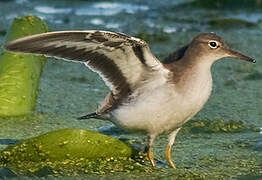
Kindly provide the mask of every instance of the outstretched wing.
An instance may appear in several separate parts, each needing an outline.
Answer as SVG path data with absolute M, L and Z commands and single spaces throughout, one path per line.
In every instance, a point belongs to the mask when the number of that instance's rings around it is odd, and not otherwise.
M 103 79 L 112 92 L 108 97 L 112 98 L 106 101 L 112 102 L 128 93 L 136 86 L 138 81 L 143 77 L 141 76 L 155 70 L 161 71 L 162 65 L 151 52 L 149 47 L 146 42 L 137 38 L 131 37 L 125 34 L 112 32 L 91 30 L 92 31 L 68 31 L 52 32 L 34 35 L 15 40 L 5 45 L 4 48 L 11 51 L 27 53 L 42 54 L 48 56 L 52 56 L 69 60 L 74 61 L 82 62 L 92 70 L 98 73 Z

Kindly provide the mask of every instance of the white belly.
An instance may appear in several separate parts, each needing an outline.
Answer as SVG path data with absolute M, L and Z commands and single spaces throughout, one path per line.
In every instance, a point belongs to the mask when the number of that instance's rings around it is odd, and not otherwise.
M 193 117 L 203 106 L 207 100 L 210 94 L 211 89 L 211 85 L 209 85 L 204 89 L 200 89 L 196 91 L 195 87 L 188 92 L 184 93 L 179 93 L 175 91 L 174 85 L 165 84 L 160 87 L 153 89 L 149 89 L 142 94 L 138 95 L 140 96 L 135 99 L 137 100 L 119 107 L 119 108 L 112 112 L 112 114 L 115 118 L 114 123 L 122 128 L 133 131 L 139 131 L 143 133 L 148 135 L 157 134 L 174 130 L 182 126 L 185 122 Z

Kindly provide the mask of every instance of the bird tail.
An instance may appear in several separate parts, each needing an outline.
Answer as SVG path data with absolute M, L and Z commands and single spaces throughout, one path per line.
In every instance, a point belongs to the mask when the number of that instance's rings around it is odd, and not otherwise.
M 95 112 L 93 113 L 92 113 L 76 118 L 79 120 L 90 119 L 91 118 L 103 120 L 110 120 L 110 115 L 106 113 L 107 114 L 99 114 Z
M 99 115 L 95 112 L 93 113 L 92 113 L 76 118 L 79 120 L 88 119 L 93 118 L 97 118 Z

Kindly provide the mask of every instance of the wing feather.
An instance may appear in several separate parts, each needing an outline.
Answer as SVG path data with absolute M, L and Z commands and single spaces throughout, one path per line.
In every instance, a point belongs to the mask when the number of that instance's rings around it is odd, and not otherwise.
M 6 50 L 25 53 L 29 53 L 42 54 L 48 56 L 52 56 L 72 61 L 82 62 L 92 70 L 98 73 L 102 77 L 106 84 L 111 90 L 113 99 L 118 100 L 130 93 L 137 84 L 142 75 L 153 71 L 154 70 L 164 68 L 162 65 L 151 52 L 147 43 L 142 40 L 120 33 L 104 31 L 98 31 L 93 30 L 89 31 L 62 31 L 39 34 L 26 37 L 15 40 L 3 46 Z

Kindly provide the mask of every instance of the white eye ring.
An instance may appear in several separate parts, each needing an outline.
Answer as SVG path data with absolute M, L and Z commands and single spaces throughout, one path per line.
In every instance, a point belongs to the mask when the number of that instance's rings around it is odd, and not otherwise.
M 213 40 L 211 41 L 209 41 L 208 44 L 210 48 L 214 49 L 219 47 L 218 44 L 218 42 Z

